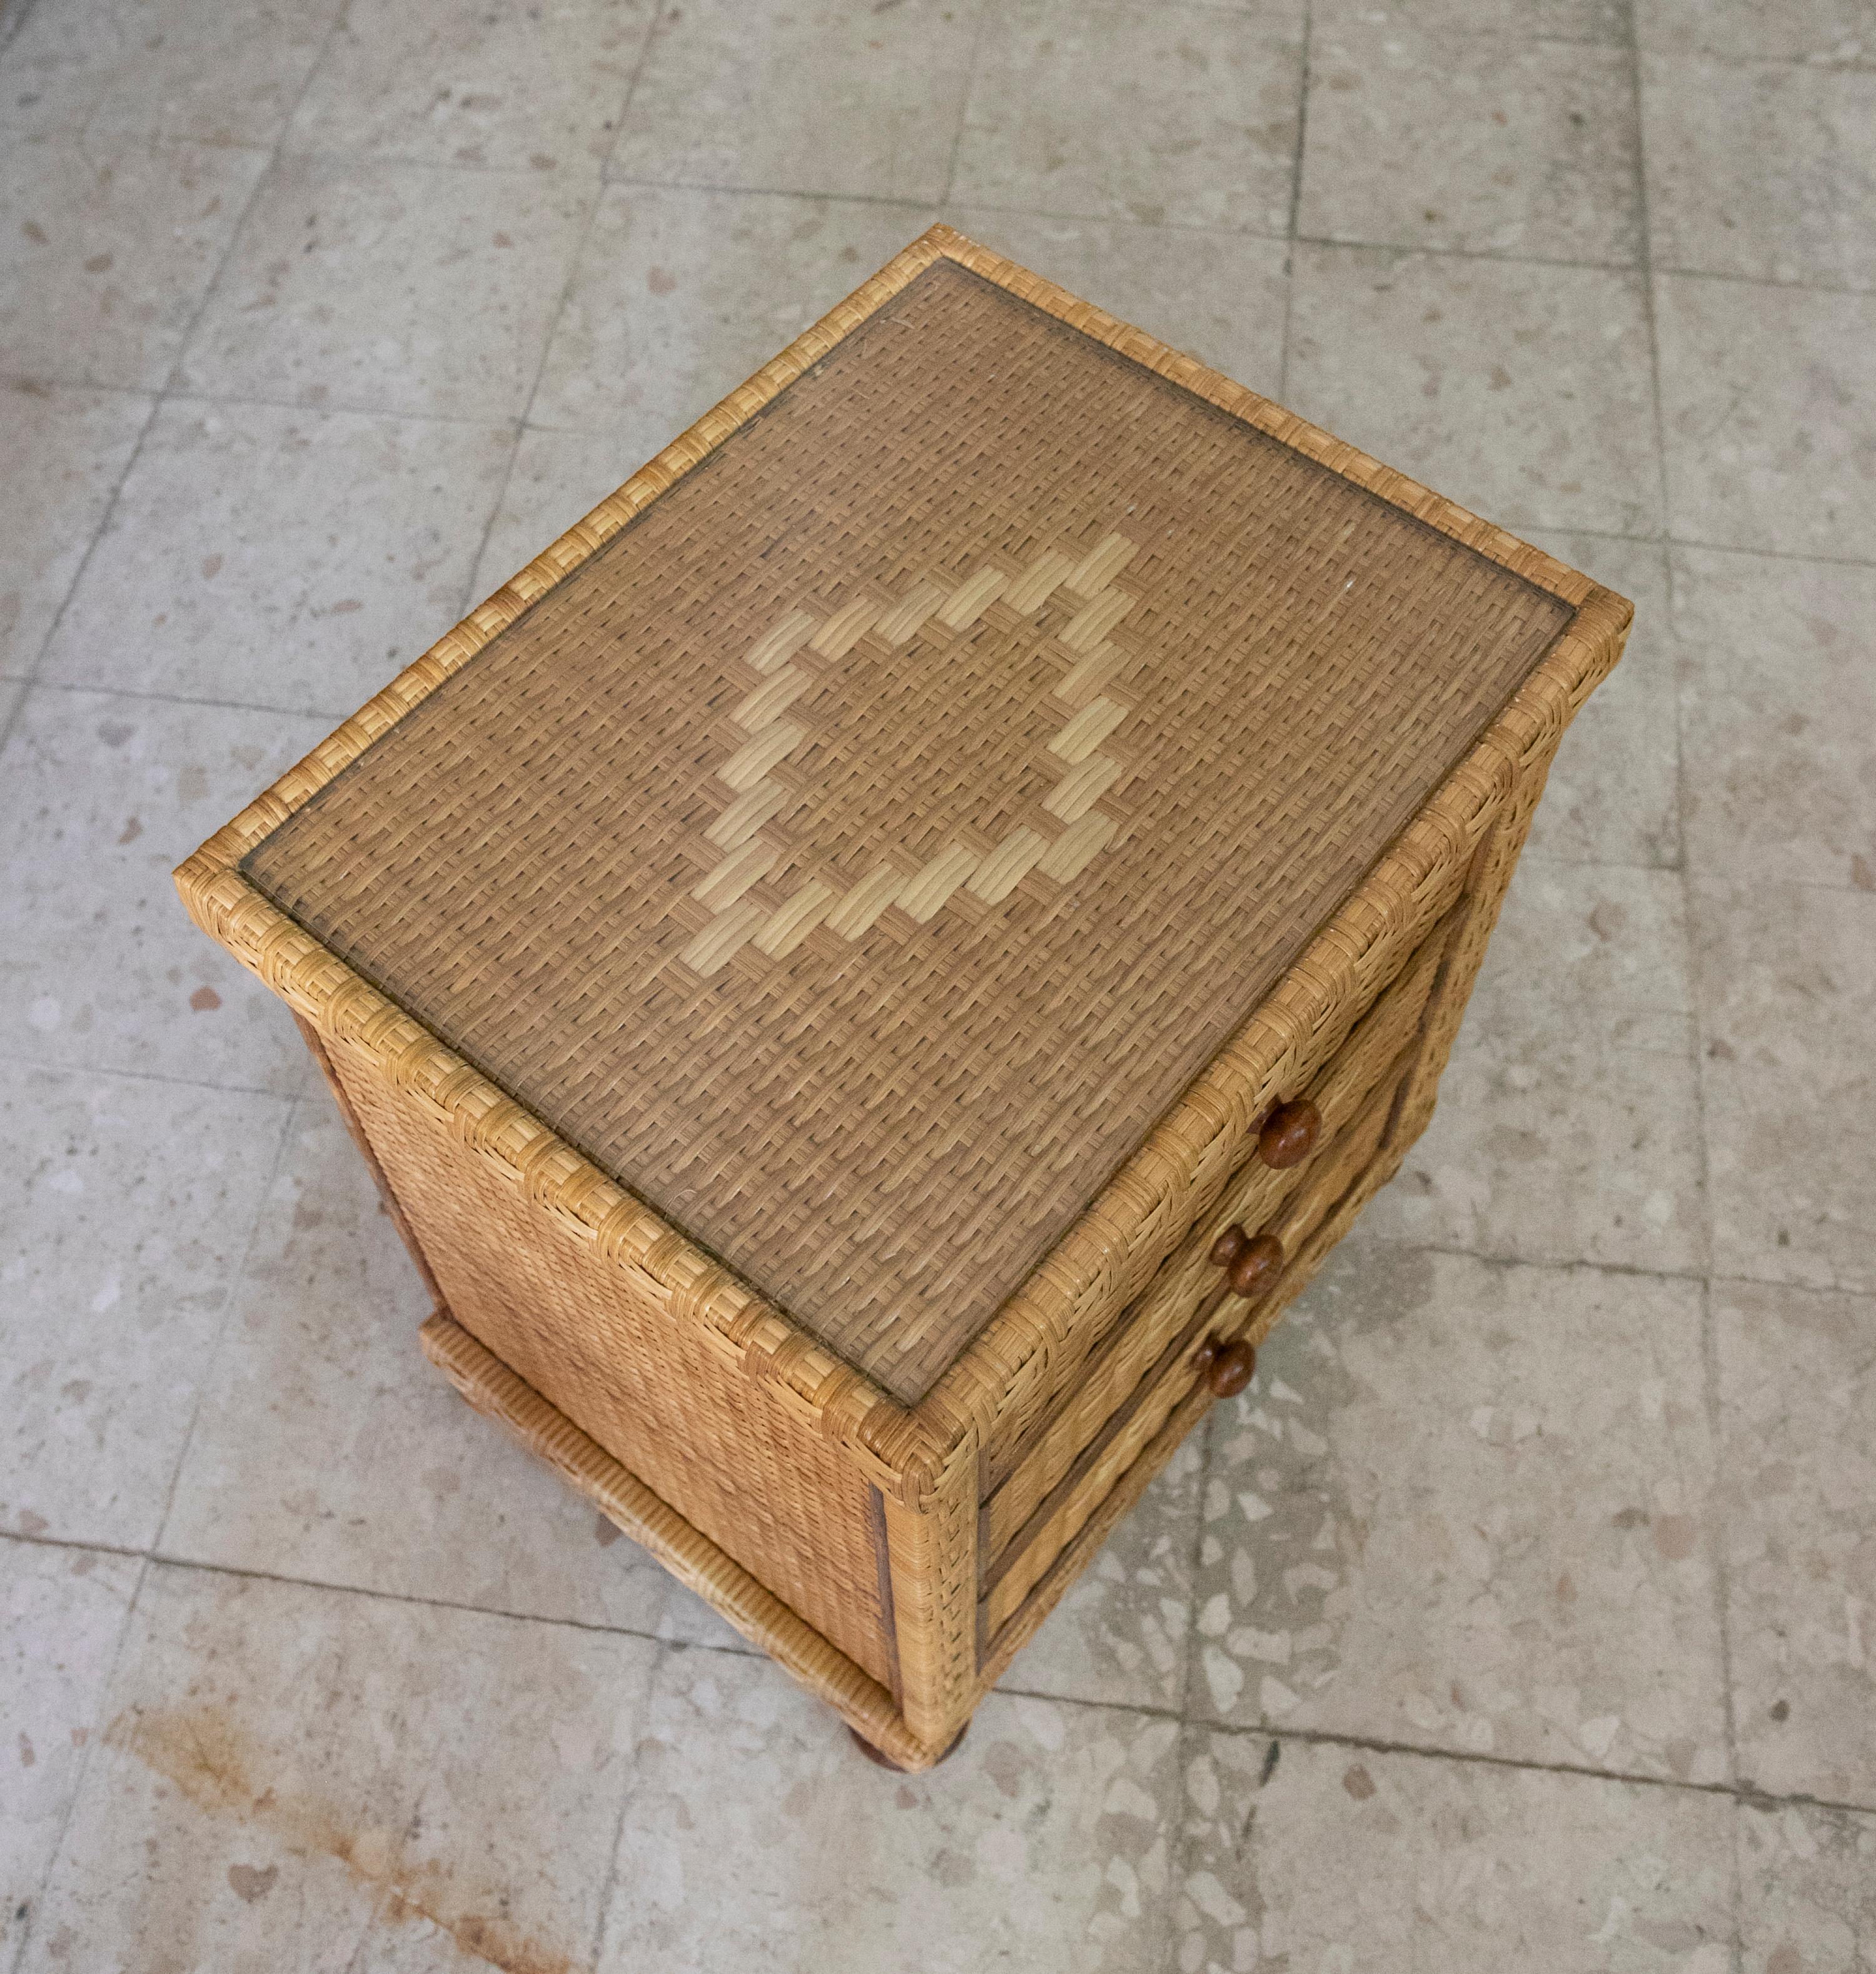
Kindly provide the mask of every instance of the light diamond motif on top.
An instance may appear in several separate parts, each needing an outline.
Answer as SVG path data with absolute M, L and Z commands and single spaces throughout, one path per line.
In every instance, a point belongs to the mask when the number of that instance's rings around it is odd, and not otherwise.
M 1126 718 L 1127 707 L 1102 690 L 1127 661 L 1110 636 L 1138 599 L 1113 585 L 1138 547 L 1120 533 L 1108 533 L 1079 559 L 1055 549 L 1043 551 L 1015 575 L 987 563 L 953 585 L 927 575 L 895 602 L 863 595 L 824 618 L 800 607 L 788 611 L 745 655 L 761 680 L 731 716 L 746 737 L 715 772 L 732 798 L 705 835 L 716 857 L 689 894 L 714 913 L 679 956 L 699 976 L 713 975 L 746 947 L 771 959 L 785 957 L 819 927 L 856 940 L 895 904 L 919 923 L 928 923 L 961 891 L 990 906 L 1000 903 L 1032 872 L 1064 884 L 1080 874 L 1114 838 L 1118 822 L 1098 805 L 1123 772 L 1124 762 L 1105 746 Z M 1042 806 L 1056 833 L 1020 824 L 986 853 L 953 843 L 912 872 L 884 862 L 843 890 L 819 880 L 807 880 L 778 903 L 748 898 L 784 857 L 784 845 L 763 832 L 789 798 L 773 772 L 807 743 L 810 730 L 787 711 L 812 682 L 812 660 L 838 661 L 869 635 L 895 648 L 913 643 L 935 622 L 952 633 L 967 630 L 995 602 L 1026 617 L 1037 614 L 1060 591 L 1077 607 L 1053 638 L 1068 663 L 1053 693 L 1063 704 L 1063 720 L 1046 751 L 1060 778 Z

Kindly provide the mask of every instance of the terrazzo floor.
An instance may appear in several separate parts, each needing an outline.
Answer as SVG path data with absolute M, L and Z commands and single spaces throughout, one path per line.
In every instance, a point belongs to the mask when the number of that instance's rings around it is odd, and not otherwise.
M 7 1974 L 445 1974 L 445 1971 L 1426 1974 L 1871 1974 L 1876 1960 L 1876 22 L 1871 0 L 18 0 L 0 13 L 0 1968 Z M 1567 739 L 1429 1134 L 1264 1353 L 1259 1380 L 1184 1450 L 937 1772 L 902 1779 L 858 1762 L 830 1719 L 444 1389 L 414 1345 L 426 1301 L 282 1008 L 185 922 L 168 872 L 206 833 L 633 467 L 937 215 L 1039 267 L 1633 596 L 1630 655 Z

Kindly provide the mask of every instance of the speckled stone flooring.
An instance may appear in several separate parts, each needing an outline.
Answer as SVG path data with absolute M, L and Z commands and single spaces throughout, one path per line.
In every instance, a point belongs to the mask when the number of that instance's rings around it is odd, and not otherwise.
M 16 0 L 0 15 L 0 1974 L 927 1972 L 1871 1974 L 1876 1945 L 1876 17 L 1867 0 Z M 790 335 L 940 215 L 1265 390 L 1635 597 L 1630 655 L 1567 739 L 1429 1133 L 1269 1348 L 1252 1391 L 1216 1411 L 1024 1655 L 945 1767 L 902 1779 L 857 1761 L 833 1723 L 576 1500 L 460 1409 L 414 1348 L 425 1300 L 282 1008 L 185 923 L 167 873 L 214 825 Z

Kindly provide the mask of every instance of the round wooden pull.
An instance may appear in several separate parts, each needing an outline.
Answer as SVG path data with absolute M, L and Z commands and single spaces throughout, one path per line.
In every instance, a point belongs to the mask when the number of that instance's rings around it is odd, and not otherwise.
M 1240 1297 L 1255 1297 L 1273 1286 L 1285 1260 L 1282 1244 L 1270 1235 L 1260 1235 L 1248 1240 L 1226 1269 L 1226 1278 L 1232 1291 Z
M 1210 1251 L 1210 1259 L 1213 1265 L 1226 1269 L 1233 1264 L 1249 1244 L 1249 1238 L 1242 1225 L 1234 1225 L 1228 1228 L 1216 1238 Z
M 1321 1129 L 1321 1115 L 1314 1103 L 1305 1097 L 1279 1106 L 1270 1113 L 1260 1129 L 1258 1142 L 1258 1155 L 1266 1166 L 1279 1169 L 1295 1166 L 1308 1157 L 1318 1143 Z
M 1249 1386 L 1256 1370 L 1256 1351 L 1251 1345 L 1241 1340 L 1224 1344 L 1215 1339 L 1207 1343 L 1200 1357 L 1201 1373 L 1213 1395 L 1223 1398 L 1235 1395 Z

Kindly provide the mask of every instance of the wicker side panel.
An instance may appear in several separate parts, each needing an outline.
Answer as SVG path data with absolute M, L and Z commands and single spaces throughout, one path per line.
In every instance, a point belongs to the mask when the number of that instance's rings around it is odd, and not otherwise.
M 423 1326 L 419 1336 L 426 1354 L 473 1408 L 497 1422 L 568 1483 L 591 1498 L 605 1515 L 807 1689 L 836 1709 L 859 1733 L 908 1769 L 927 1767 L 945 1743 L 923 1742 L 908 1730 L 889 1694 L 711 1543 L 440 1310 Z
M 336 1073 L 432 1267 L 451 1315 L 463 1330 L 844 1654 L 889 1689 L 895 1680 L 892 1643 L 883 1603 L 871 1490 L 859 1470 L 836 1448 L 784 1411 L 773 1393 L 712 1351 L 696 1327 L 671 1323 L 650 1276 L 602 1260 L 587 1242 L 486 1167 L 476 1154 L 372 1071 L 371 1057 L 342 1038 L 322 1037 Z

